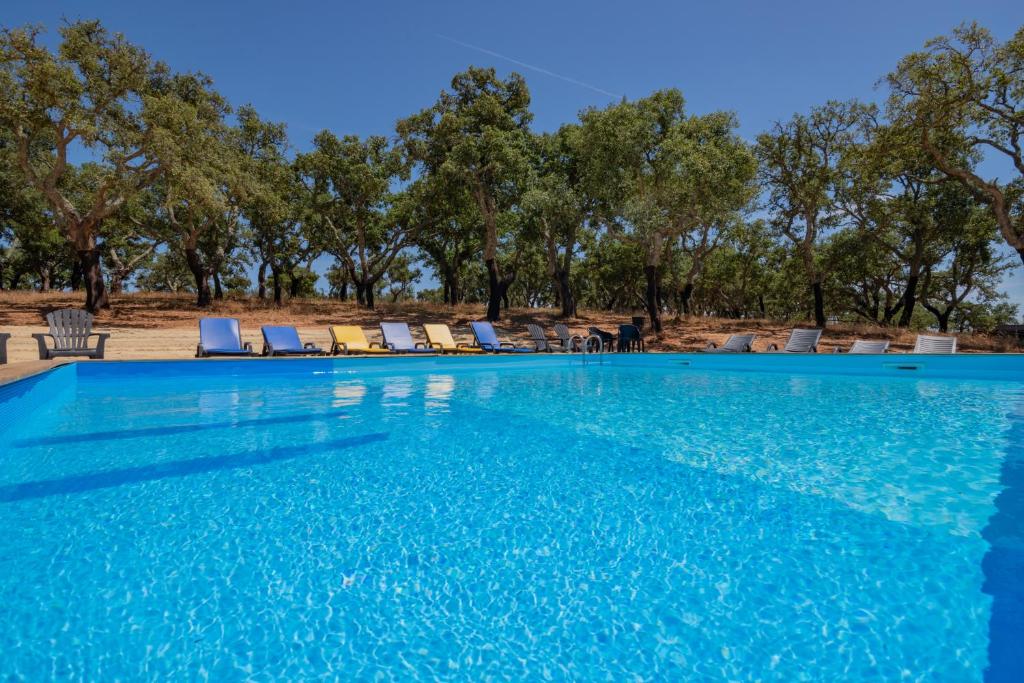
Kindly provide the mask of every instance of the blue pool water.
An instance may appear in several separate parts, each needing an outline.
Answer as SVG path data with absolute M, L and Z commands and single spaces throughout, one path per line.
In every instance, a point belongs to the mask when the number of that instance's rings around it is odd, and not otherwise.
M 0 677 L 29 680 L 381 678 L 651 680 L 1021 680 L 1024 518 L 1024 363 L 1019 359 L 734 358 L 650 355 L 585 366 L 568 359 L 409 359 L 78 364 L 0 390 Z

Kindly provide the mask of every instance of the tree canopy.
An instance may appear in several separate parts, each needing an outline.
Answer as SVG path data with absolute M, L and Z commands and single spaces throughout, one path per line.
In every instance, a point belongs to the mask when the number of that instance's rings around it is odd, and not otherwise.
M 679 90 L 669 88 L 583 112 L 549 132 L 534 130 L 529 87 L 521 75 L 470 65 L 421 110 L 398 120 L 392 134 L 365 136 L 324 129 L 309 140 L 292 141 L 284 124 L 264 119 L 252 105 L 232 106 L 204 73 L 178 73 L 137 45 L 91 20 L 62 25 L 57 48 L 46 48 L 40 27 L 7 27 L 0 34 L 0 289 L 80 289 L 92 311 L 108 305 L 108 293 L 132 289 L 192 292 L 200 308 L 234 292 L 251 292 L 281 305 L 300 296 L 354 297 L 357 306 L 416 297 L 447 304 L 480 303 L 493 321 L 509 306 L 551 306 L 570 319 L 583 307 L 645 313 L 657 333 L 666 315 L 810 319 L 820 327 L 834 320 L 944 329 L 986 329 L 1018 315 L 998 288 L 1012 248 L 1024 262 L 1024 104 L 1024 27 L 1003 43 L 981 26 L 966 23 L 900 60 L 884 80 L 889 96 L 883 103 L 831 100 L 776 122 L 752 141 L 739 136 L 739 114 L 703 106 L 694 114 Z

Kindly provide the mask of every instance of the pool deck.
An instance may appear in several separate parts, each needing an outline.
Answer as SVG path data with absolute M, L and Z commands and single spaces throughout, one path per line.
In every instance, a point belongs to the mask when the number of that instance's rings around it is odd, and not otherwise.
M 48 370 L 74 361 L 71 359 L 55 359 L 48 361 L 42 361 L 38 360 L 34 361 L 18 362 L 4 365 L 0 365 L 0 385 L 6 384 L 41 373 Z

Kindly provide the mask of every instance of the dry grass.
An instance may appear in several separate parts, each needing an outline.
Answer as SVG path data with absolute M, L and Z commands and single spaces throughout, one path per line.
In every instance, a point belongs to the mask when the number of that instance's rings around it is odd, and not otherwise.
M 415 331 L 423 323 L 447 323 L 461 339 L 468 339 L 468 322 L 484 317 L 482 305 L 461 305 L 454 308 L 417 302 L 381 303 L 374 312 L 357 307 L 354 303 L 325 299 L 294 299 L 281 307 L 253 298 L 228 298 L 207 309 L 198 309 L 189 294 L 129 293 L 112 297 L 112 308 L 99 314 L 96 328 L 114 334 L 108 346 L 110 358 L 168 358 L 192 356 L 197 340 L 197 321 L 202 317 L 216 315 L 240 318 L 245 339 L 259 346 L 259 326 L 263 324 L 295 324 L 304 338 L 322 345 L 329 345 L 328 324 L 353 324 L 363 326 L 372 338 L 379 336 L 375 329 L 382 320 L 406 320 Z M 800 323 L 752 319 L 740 320 L 697 317 L 665 320 L 665 330 L 659 339 L 646 334 L 649 351 L 690 351 L 703 349 L 709 340 L 720 343 L 733 333 L 756 333 L 755 350 L 763 350 L 769 342 L 784 344 L 791 328 Z M 25 361 L 37 358 L 31 332 L 44 331 L 44 314 L 58 308 L 77 308 L 83 305 L 82 294 L 18 292 L 0 292 L 0 331 L 13 332 L 10 348 L 11 361 Z M 822 350 L 830 351 L 834 346 L 847 347 L 856 338 L 888 338 L 894 351 L 909 351 L 913 346 L 915 333 L 867 325 L 846 325 L 831 326 L 823 333 Z M 513 309 L 505 313 L 498 327 L 506 337 L 522 341 L 527 338 L 525 324 L 533 321 L 548 329 L 559 320 L 557 309 Z M 572 330 L 583 332 L 591 325 L 614 331 L 619 323 L 629 322 L 630 313 L 584 310 L 576 320 L 567 321 Z M 986 335 L 962 335 L 957 346 L 965 352 L 1001 352 L 1017 350 L 1012 340 Z

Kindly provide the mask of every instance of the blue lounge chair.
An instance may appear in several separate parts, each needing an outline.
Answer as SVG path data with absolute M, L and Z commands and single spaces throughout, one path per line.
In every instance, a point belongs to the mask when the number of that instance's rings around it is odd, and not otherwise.
M 201 358 L 213 356 L 248 356 L 253 354 L 251 342 L 242 342 L 239 321 L 233 318 L 204 318 L 199 321 L 200 341 L 197 347 L 196 357 Z
M 437 353 L 426 342 L 415 342 L 411 336 L 411 332 L 407 324 L 403 322 L 381 322 L 380 327 L 385 347 L 396 353 Z
M 302 343 L 294 326 L 272 326 L 266 325 L 261 328 L 264 341 L 263 356 L 288 355 L 324 355 L 323 350 L 311 343 Z
M 478 347 L 484 350 L 499 353 L 534 353 L 535 349 L 523 347 L 517 347 L 511 342 L 503 342 L 499 340 L 491 323 L 484 321 L 476 321 L 470 323 L 471 328 L 475 338 Z

